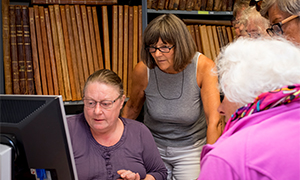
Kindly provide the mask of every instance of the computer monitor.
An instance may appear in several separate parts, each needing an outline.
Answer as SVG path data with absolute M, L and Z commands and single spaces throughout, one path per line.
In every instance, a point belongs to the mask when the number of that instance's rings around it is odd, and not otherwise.
M 62 98 L 61 96 L 49 95 L 0 95 L 0 131 L 1 139 L 0 143 L 11 146 L 14 151 L 12 156 L 13 168 L 12 172 L 13 179 L 35 179 L 35 176 L 31 175 L 30 170 L 41 169 L 46 171 L 50 175 L 52 180 L 78 180 L 69 133 Z

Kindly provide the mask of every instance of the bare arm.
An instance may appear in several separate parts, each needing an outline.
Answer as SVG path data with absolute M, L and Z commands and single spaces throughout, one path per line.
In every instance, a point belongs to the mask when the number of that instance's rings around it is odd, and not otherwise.
M 131 91 L 129 100 L 126 103 L 122 111 L 122 117 L 126 118 L 135 119 L 137 118 L 142 108 L 145 101 L 145 95 L 144 91 L 146 88 L 148 83 L 147 72 L 147 67 L 143 62 L 139 62 L 136 66 L 133 71 L 132 77 Z
M 198 62 L 197 75 L 197 80 L 198 84 L 201 89 L 201 96 L 207 123 L 207 142 L 208 144 L 212 144 L 216 142 L 216 141 L 220 136 L 222 132 L 222 124 L 224 124 L 223 119 L 217 111 L 217 109 L 220 104 L 220 96 L 219 91 L 217 87 L 218 80 L 217 76 L 213 74 L 211 70 L 216 67 L 215 66 L 214 62 L 210 59 L 203 55 L 202 54 L 199 58 Z

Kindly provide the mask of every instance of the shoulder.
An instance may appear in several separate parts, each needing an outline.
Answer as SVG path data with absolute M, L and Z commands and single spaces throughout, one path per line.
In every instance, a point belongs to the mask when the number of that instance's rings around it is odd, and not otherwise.
M 84 130 L 85 122 L 86 124 L 85 118 L 83 113 L 81 113 L 79 114 L 67 117 L 67 120 L 68 128 L 71 134 L 76 133 L 78 131 Z
M 136 120 L 134 120 L 126 118 L 120 117 L 123 122 L 128 128 L 129 129 L 131 130 L 129 131 L 134 131 L 136 133 L 146 133 L 144 132 L 151 134 L 149 129 L 142 123 Z
M 200 54 L 200 56 L 198 56 L 198 60 L 197 69 L 202 71 L 205 70 L 211 70 L 211 67 L 212 69 L 215 65 L 214 61 L 209 58 L 203 54 Z

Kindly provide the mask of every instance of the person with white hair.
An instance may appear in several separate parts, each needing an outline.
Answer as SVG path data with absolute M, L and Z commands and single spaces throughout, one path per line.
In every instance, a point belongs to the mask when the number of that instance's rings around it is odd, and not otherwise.
M 261 16 L 261 14 L 257 11 L 255 6 L 249 6 L 243 11 L 242 11 L 240 19 L 240 23 L 243 24 L 244 30 L 242 34 L 241 32 L 241 36 L 253 38 L 257 38 L 265 36 L 268 36 L 266 29 L 269 28 L 270 23 L 269 22 L 266 18 Z
M 300 46 L 300 1 L 298 0 L 264 0 L 262 3 L 261 8 L 262 8 L 260 12 L 262 16 L 268 18 L 271 24 L 271 27 L 267 29 L 269 35 L 274 36 L 282 36 L 287 39 Z
M 225 118 L 226 125 L 222 136 L 212 145 L 204 145 L 201 156 L 201 170 L 199 180 L 224 179 L 228 180 L 233 179 L 300 179 L 300 78 L 300 49 L 292 43 L 283 38 L 260 38 L 256 39 L 246 38 L 240 38 L 229 45 L 222 51 L 218 57 L 217 66 L 217 73 L 219 77 L 219 86 L 225 97 L 218 110 Z

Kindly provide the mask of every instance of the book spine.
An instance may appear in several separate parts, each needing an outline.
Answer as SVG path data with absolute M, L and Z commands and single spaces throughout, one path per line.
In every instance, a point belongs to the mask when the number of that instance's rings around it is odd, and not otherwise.
M 133 6 L 133 59 L 132 70 L 135 67 L 138 61 L 138 6 Z
M 75 5 L 75 13 L 76 15 L 77 25 L 79 40 L 81 53 L 81 57 L 83 69 L 83 71 L 85 79 L 87 79 L 89 75 L 88 63 L 87 59 L 86 48 L 84 37 L 83 26 L 82 19 L 82 15 L 80 10 L 80 6 L 79 5 Z
M 119 5 L 118 8 L 118 18 L 119 22 L 118 41 L 118 74 L 121 79 L 123 79 L 123 44 L 123 36 L 124 28 L 123 24 L 124 20 L 123 13 L 123 6 Z M 124 80 L 123 80 L 123 84 L 124 84 Z
M 180 0 L 173 0 L 173 3 L 172 8 L 175 10 L 177 10 L 179 7 Z M 169 5 L 169 7 L 170 7 L 170 6 Z
M 152 0 L 151 9 L 155 9 L 158 10 L 158 1 L 160 0 Z
M 224 41 L 224 36 L 223 38 L 222 30 L 221 26 L 217 26 L 216 29 L 217 27 L 217 31 L 220 47 L 220 48 L 224 47 L 226 45 Z
M 124 29 L 124 33 L 123 38 L 124 38 L 123 51 L 123 83 L 124 93 L 128 98 L 128 18 L 129 20 L 128 13 L 129 7 L 128 5 L 124 5 L 124 26 L 123 24 Z
M 141 56 L 142 40 L 143 29 L 142 26 L 143 19 L 142 18 L 142 7 L 140 4 L 138 7 L 138 62 L 142 60 L 140 60 Z
M 107 6 L 102 6 L 102 19 L 103 35 L 104 49 L 105 69 L 111 69 L 110 60 L 110 48 L 109 41 L 110 43 L 109 36 L 109 30 L 108 21 Z
M 211 26 L 207 26 L 206 28 L 207 28 L 208 39 L 209 41 L 210 47 L 212 58 L 213 62 L 214 61 L 216 60 L 216 56 L 217 56 L 215 47 L 214 43 L 212 30 Z
M 201 36 L 202 44 L 204 55 L 208 57 L 210 59 L 212 59 L 210 48 L 208 37 L 207 31 L 206 29 L 206 25 L 203 25 L 199 26 L 199 28 Z
M 201 42 L 200 34 L 199 29 L 199 25 L 194 25 L 194 29 L 196 41 L 198 51 L 202 53 L 203 52 Z
M 97 52 L 95 36 L 95 31 L 93 21 L 92 10 L 91 6 L 87 6 L 88 23 L 89 27 L 90 37 L 91 41 L 91 45 L 92 55 L 93 59 L 94 71 L 99 70 L 99 65 L 98 61 Z
M 48 41 L 48 48 L 50 64 L 49 68 L 52 72 L 53 90 L 54 95 L 59 95 L 59 91 L 58 80 L 56 67 L 54 51 L 53 44 L 52 33 L 51 28 L 50 17 L 48 8 L 44 8 L 44 18 L 46 29 L 46 33 L 47 37 L 46 41 Z
M 72 97 L 72 101 L 76 101 L 77 99 L 76 88 L 75 83 L 73 66 L 71 54 L 69 38 L 67 21 L 66 18 L 65 6 L 64 5 L 60 5 L 59 7 L 60 9 L 62 26 L 64 41 L 66 56 L 68 73 L 69 77 L 69 81 L 71 90 Z
M 118 7 L 119 6 L 116 5 L 112 6 L 112 60 L 111 64 L 112 70 L 113 71 L 116 73 L 118 73 Z
M 179 10 L 185 10 L 186 6 L 186 1 L 188 0 L 180 0 L 179 5 Z
M 195 4 L 193 10 L 195 10 L 199 11 L 201 7 L 201 0 L 195 0 Z
M 64 39 L 63 34 L 61 18 L 59 7 L 59 5 L 54 5 L 54 9 L 55 17 L 57 25 L 57 30 L 59 45 L 60 49 L 60 53 L 62 69 L 62 73 L 64 85 L 66 96 L 66 101 L 68 101 L 72 100 L 72 96 L 70 86 L 70 82 L 68 70 L 66 55 Z
M 44 55 L 43 48 L 42 37 L 41 32 L 40 19 L 38 6 L 34 5 L 36 6 L 33 6 L 34 10 L 35 22 L 36 31 L 36 35 L 38 51 L 39 63 L 41 78 L 42 85 L 42 89 L 43 95 L 48 95 L 48 90 L 46 76 Z
M 87 59 L 86 63 L 87 62 L 88 63 L 89 75 L 93 73 L 94 73 L 95 69 L 94 71 L 93 58 L 91 48 L 91 43 L 89 29 L 87 15 L 87 10 L 85 5 L 81 5 L 80 8 L 81 8 L 81 12 L 83 25 L 84 38 L 86 47 Z
M 214 0 L 207 0 L 206 5 L 206 11 L 212 11 L 213 10 L 213 6 Z
M 79 69 L 77 65 L 78 63 L 77 64 L 75 45 L 73 32 L 72 25 L 72 21 L 70 13 L 70 7 L 69 5 L 65 5 L 65 10 L 67 25 L 68 34 L 69 40 L 72 64 L 74 78 L 75 82 L 76 100 L 81 100 L 82 96 L 81 91 L 82 93 L 81 88 L 80 81 L 84 82 L 83 75 L 84 74 L 79 75 Z M 81 80 L 79 76 L 83 77 L 82 78 L 82 80 Z M 80 67 L 81 71 L 83 70 Z
M 154 1 L 151 0 L 147 0 L 147 9 L 151 9 L 152 5 L 152 2 Z
M 128 66 L 127 70 L 128 78 L 128 90 L 127 92 L 129 96 L 131 93 L 132 72 L 133 68 L 133 7 L 131 6 L 129 6 L 128 17 Z
M 9 0 L 2 0 L 2 21 L 3 45 L 3 57 L 4 73 L 5 89 L 5 93 L 8 94 L 13 94 L 12 77 L 12 65 L 10 51 L 10 31 L 9 8 Z
M 222 11 L 226 11 L 227 9 L 228 0 L 222 0 L 222 5 L 221 9 Z
M 20 94 L 28 94 L 28 92 L 26 80 L 26 70 L 25 68 L 26 64 L 24 54 L 24 42 L 23 40 L 24 34 L 22 21 L 22 17 L 21 6 L 17 5 L 15 7 L 16 27 L 16 31 L 17 47 L 18 55 L 19 71 Z
M 29 16 L 28 7 L 26 6 L 22 6 L 23 27 L 24 37 L 24 54 L 26 67 L 25 68 L 27 79 L 26 77 L 27 81 L 28 94 L 35 94 L 34 86 L 33 73 L 32 63 L 31 44 L 30 33 L 29 20 Z
M 37 95 L 42 95 L 42 90 L 40 74 L 39 62 L 37 49 L 36 34 L 35 24 L 34 19 L 35 19 L 34 15 L 34 11 L 33 7 L 29 7 L 29 17 L 30 31 L 31 43 L 32 57 L 32 61 L 34 74 L 35 90 Z
M 99 28 L 98 17 L 97 10 L 95 6 L 92 7 L 93 20 L 95 32 L 96 43 L 97 49 L 97 55 L 99 59 L 98 60 L 99 64 L 99 68 L 102 69 L 104 68 L 103 58 L 102 49 L 100 34 Z
M 47 82 L 48 92 L 49 95 L 53 95 L 54 93 L 53 82 L 52 77 L 52 73 L 50 60 L 49 53 L 48 41 L 47 37 L 46 26 L 45 19 L 44 8 L 43 6 L 39 6 L 38 9 L 39 9 L 40 21 L 41 34 L 42 40 L 42 46 L 44 54 L 45 69 L 46 73 Z
M 215 0 L 213 10 L 216 11 L 221 11 L 222 7 L 222 1 L 220 0 Z
M 233 42 L 233 35 L 232 34 L 231 27 L 226 27 L 226 30 L 228 38 L 229 43 L 232 42 Z
M 216 28 L 216 26 L 212 26 L 212 34 L 213 32 L 214 43 L 216 51 L 216 55 L 218 56 L 220 52 L 220 49 L 218 36 Z
M 227 37 L 226 27 L 225 26 L 221 26 L 223 36 L 225 45 L 227 45 L 229 42 L 228 35 Z
M 116 0 L 51 0 L 53 1 L 45 0 L 31 0 L 32 4 L 74 4 L 79 5 L 83 4 L 88 5 L 113 5 L 118 3 L 118 1 Z
M 201 11 L 205 11 L 206 9 L 207 0 L 201 0 L 201 4 L 200 9 Z
M 59 92 L 62 97 L 64 102 L 66 100 L 66 96 L 64 84 L 62 68 L 60 53 L 60 48 L 58 40 L 58 34 L 56 24 L 56 20 L 54 11 L 54 7 L 53 5 L 49 5 L 48 7 L 49 11 L 51 25 L 53 45 L 55 59 L 56 69 L 58 80 Z
M 165 5 L 165 1 L 167 0 L 158 0 L 157 9 L 163 10 Z
M 13 93 L 16 94 L 20 94 L 19 76 L 19 72 L 18 53 L 17 45 L 16 30 L 16 26 L 15 22 L 16 20 L 15 13 L 15 9 L 13 5 L 9 6 L 10 25 L 10 50 L 11 54 L 12 72 Z
M 79 78 L 80 85 L 81 97 L 83 96 L 82 91 L 83 93 L 84 84 L 86 79 L 85 78 L 85 74 L 83 68 L 83 64 L 81 56 L 80 44 L 78 31 L 77 27 L 77 23 L 75 11 L 75 6 L 70 6 L 70 10 L 72 25 L 73 34 L 74 40 L 75 50 L 77 66 L 78 70 Z
M 233 10 L 234 0 L 226 0 L 228 1 L 227 4 L 226 10 L 228 11 L 232 11 Z
M 195 3 L 194 0 L 187 0 L 186 3 L 186 10 L 189 11 L 193 10 L 194 4 Z

